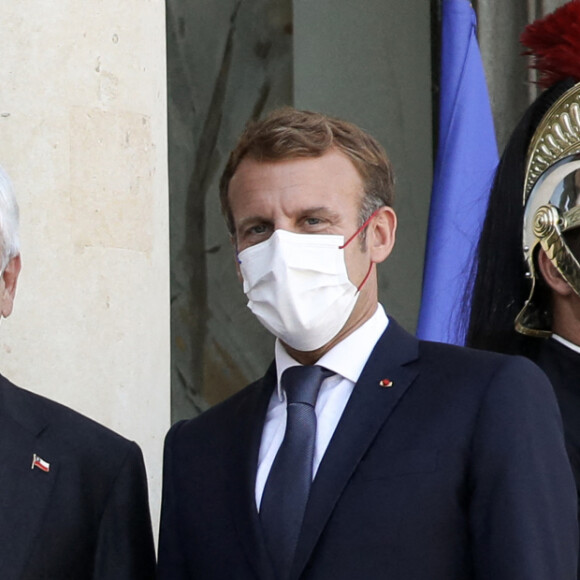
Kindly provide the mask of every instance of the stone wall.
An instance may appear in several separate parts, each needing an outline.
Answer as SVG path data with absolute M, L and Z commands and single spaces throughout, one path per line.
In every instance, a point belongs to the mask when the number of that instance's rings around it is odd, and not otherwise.
M 136 0 L 36 1 L 4 2 L 0 45 L 0 163 L 12 177 L 21 207 L 22 272 L 13 315 L 3 323 L 0 333 L 0 371 L 21 386 L 66 404 L 138 442 L 145 453 L 155 522 L 159 507 L 163 437 L 169 425 L 169 282 L 165 42 L 164 3 L 158 0 L 145 3 Z

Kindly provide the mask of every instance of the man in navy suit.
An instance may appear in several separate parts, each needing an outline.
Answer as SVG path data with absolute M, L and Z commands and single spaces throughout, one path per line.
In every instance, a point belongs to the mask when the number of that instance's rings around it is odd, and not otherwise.
M 231 155 L 221 181 L 221 204 L 236 252 L 239 271 L 251 310 L 276 337 L 275 360 L 264 377 L 196 419 L 175 424 L 166 438 L 158 577 L 164 579 L 405 580 L 563 580 L 576 578 L 577 546 L 576 497 L 556 402 L 546 377 L 530 361 L 416 340 L 388 317 L 378 301 L 376 265 L 388 258 L 395 240 L 396 216 L 392 208 L 393 176 L 387 156 L 376 141 L 354 125 L 318 114 L 284 109 L 248 126 Z M 314 398 L 301 394 L 312 379 L 318 367 Z M 301 478 L 304 467 L 298 448 L 309 460 L 307 486 Z M 305 409 L 299 423 L 295 420 L 297 408 Z
M 0 375 L 0 579 L 5 580 L 145 580 L 155 578 L 155 559 L 143 458 L 139 446 L 64 406 L 17 387 Z M 20 267 L 18 236 L 18 209 L 8 177 L 0 167 L 0 318 L 11 315 Z

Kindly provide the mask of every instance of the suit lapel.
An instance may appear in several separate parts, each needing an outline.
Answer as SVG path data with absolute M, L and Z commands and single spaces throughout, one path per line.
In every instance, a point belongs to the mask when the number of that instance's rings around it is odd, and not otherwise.
M 2 389 L 0 403 L 0 487 L 2 491 L 0 498 L 0 566 L 3 578 L 16 578 L 20 576 L 41 525 L 57 474 L 57 464 L 53 459 L 50 451 L 43 443 L 43 436 L 47 425 L 32 413 L 21 414 L 26 417 L 25 421 L 20 421 L 12 416 L 12 408 L 6 409 L 5 389 Z M 34 453 L 51 464 L 48 473 L 32 465 Z M 18 408 L 16 416 L 22 411 Z
M 391 319 L 387 329 L 376 345 L 356 385 L 322 461 L 311 489 L 302 530 L 290 578 L 299 578 L 334 508 L 350 478 L 380 429 L 385 423 L 401 398 L 418 373 L 416 367 L 407 364 L 418 358 L 418 341 L 401 328 Z M 379 385 L 384 378 L 392 382 L 392 386 L 386 387 Z
M 241 422 L 230 452 L 230 470 L 228 480 L 228 497 L 233 517 L 233 521 L 249 562 L 260 579 L 274 578 L 274 573 L 264 540 L 255 501 L 255 485 L 262 430 L 270 398 L 276 383 L 275 365 L 272 364 L 265 376 L 254 387 L 254 391 L 239 410 L 238 417 Z

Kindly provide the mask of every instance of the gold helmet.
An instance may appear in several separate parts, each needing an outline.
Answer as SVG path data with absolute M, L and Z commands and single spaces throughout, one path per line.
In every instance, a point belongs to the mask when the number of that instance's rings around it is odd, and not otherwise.
M 523 200 L 524 207 L 523 250 L 528 269 L 527 275 L 531 280 L 531 289 L 529 297 L 516 319 L 516 331 L 527 335 L 545 337 L 551 334 L 551 321 L 543 300 L 539 299 L 540 285 L 538 279 L 536 259 L 537 249 L 541 247 L 558 271 L 574 291 L 580 296 L 580 264 L 566 243 L 564 233 L 580 225 L 580 82 L 565 92 L 550 108 L 542 119 L 533 136 L 527 153 Z

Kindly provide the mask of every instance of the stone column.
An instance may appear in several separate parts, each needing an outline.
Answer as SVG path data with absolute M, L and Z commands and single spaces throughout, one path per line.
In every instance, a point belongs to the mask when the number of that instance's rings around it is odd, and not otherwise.
M 519 38 L 526 25 L 552 12 L 569 0 L 528 0 L 524 2 L 505 2 L 501 0 L 478 0 L 476 6 L 478 17 L 478 30 L 479 42 L 489 90 L 499 149 L 501 153 L 517 123 L 528 106 L 541 92 L 535 84 L 536 74 L 528 68 L 529 61 L 522 55 L 523 47 L 519 42 Z
M 169 287 L 165 35 L 165 4 L 160 0 L 142 2 L 135 0 L 37 1 L 23 0 L 3 4 L 0 69 L 0 162 L 12 177 L 21 208 L 22 272 L 13 315 L 3 323 L 0 333 L 0 370 L 15 383 L 70 406 L 138 442 L 146 457 L 155 526 L 159 507 L 163 437 L 169 424 Z

